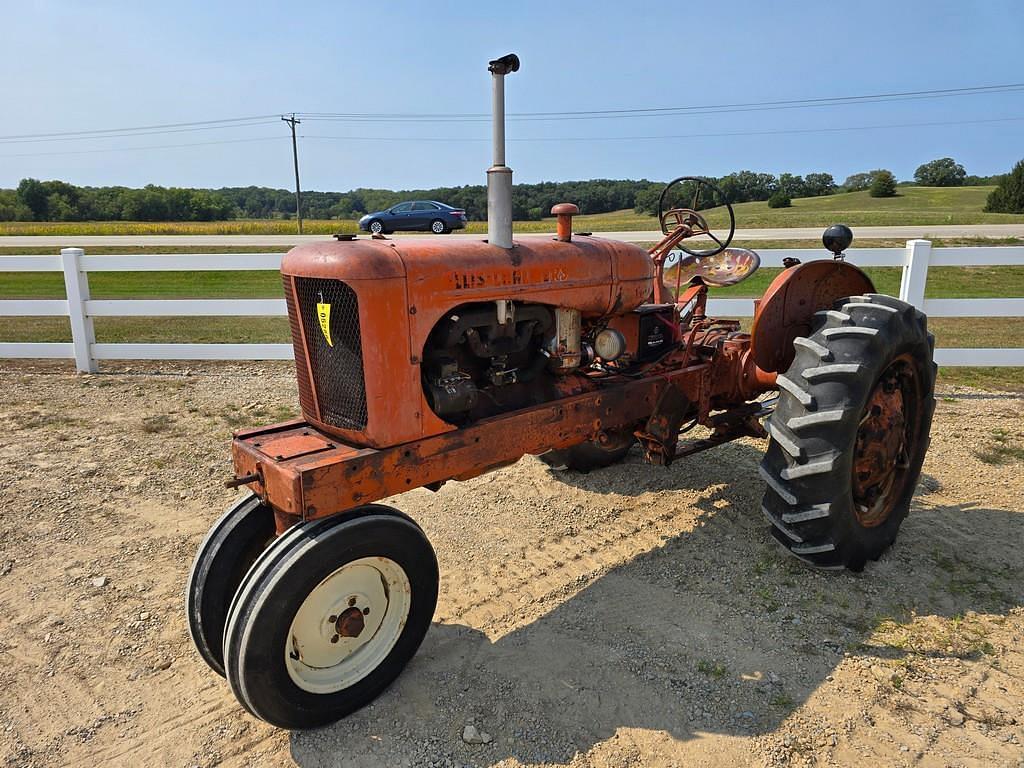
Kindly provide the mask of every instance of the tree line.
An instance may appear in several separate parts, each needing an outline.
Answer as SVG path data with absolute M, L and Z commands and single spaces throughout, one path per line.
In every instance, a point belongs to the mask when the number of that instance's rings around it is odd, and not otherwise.
M 123 187 L 84 187 L 57 180 L 46 181 L 23 179 L 16 189 L 0 189 L 0 221 L 206 221 L 245 218 L 257 219 L 292 218 L 295 214 L 294 191 L 255 186 L 206 189 L 148 186 L 138 189 Z M 584 214 L 596 214 L 632 208 L 641 213 L 655 213 L 664 181 L 598 179 L 594 180 L 519 184 L 513 189 L 513 217 L 517 220 L 538 220 L 548 215 L 553 204 L 568 201 L 576 203 Z M 805 176 L 783 173 L 779 175 L 743 170 L 713 179 L 719 191 L 702 199 L 701 208 L 722 204 L 772 200 L 773 207 L 785 207 L 791 198 L 818 196 L 867 189 L 877 196 L 895 195 L 896 178 L 884 168 L 851 175 L 840 185 L 827 173 L 810 173 Z M 470 220 L 486 220 L 486 188 L 483 184 L 425 189 L 395 190 L 360 188 L 344 192 L 307 191 L 302 193 L 303 216 L 310 219 L 351 219 L 412 199 L 434 199 L 465 210 Z M 949 157 L 923 164 L 915 173 L 915 181 L 922 185 L 949 186 L 998 183 L 1003 177 L 970 176 Z M 683 204 L 693 191 L 685 185 L 677 190 L 678 204 Z

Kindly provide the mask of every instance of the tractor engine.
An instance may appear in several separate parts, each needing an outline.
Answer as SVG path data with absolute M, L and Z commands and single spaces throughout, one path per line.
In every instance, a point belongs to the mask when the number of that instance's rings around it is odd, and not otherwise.
M 320 428 L 358 446 L 383 447 L 437 434 L 495 415 L 589 390 L 595 386 L 583 372 L 597 360 L 647 361 L 672 340 L 673 306 L 639 308 L 653 296 L 654 266 L 648 253 L 637 246 L 582 236 L 564 240 L 523 239 L 507 250 L 482 242 L 447 242 L 444 247 L 421 241 L 358 240 L 307 244 L 287 253 L 281 265 L 293 337 L 303 417 Z

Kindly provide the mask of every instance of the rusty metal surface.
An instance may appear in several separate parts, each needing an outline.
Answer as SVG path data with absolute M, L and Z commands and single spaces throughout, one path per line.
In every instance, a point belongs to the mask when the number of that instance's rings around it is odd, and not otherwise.
M 915 415 L 915 404 L 906 400 L 913 397 L 916 390 L 913 366 L 898 358 L 883 374 L 875 386 L 867 402 L 855 440 L 852 486 L 856 517 L 863 527 L 876 527 L 887 520 L 898 499 L 903 471 L 907 469 L 917 431 L 913 422 Z
M 756 252 L 745 248 L 730 247 L 719 253 L 707 256 L 688 255 L 676 265 L 676 282 L 687 283 L 698 276 L 705 283 L 712 286 L 727 286 L 736 284 L 751 276 L 760 267 L 760 259 Z M 665 278 L 673 283 L 672 276 L 667 273 Z
M 848 262 L 817 260 L 786 269 L 773 280 L 758 305 L 751 332 L 753 357 L 758 367 L 767 372 L 782 372 L 788 368 L 795 356 L 793 341 L 796 337 L 810 335 L 812 317 L 818 311 L 830 309 L 838 299 L 860 294 L 876 292 L 873 283 L 863 271 Z
M 606 431 L 633 425 L 647 418 L 664 390 L 673 386 L 692 393 L 702 388 L 708 364 L 699 364 L 673 372 L 565 398 L 559 401 L 487 419 L 467 428 L 384 449 L 352 447 L 321 435 L 333 448 L 279 459 L 264 450 L 314 431 L 308 424 L 292 422 L 274 427 L 236 433 L 232 448 L 236 476 L 258 473 L 262 479 L 249 487 L 281 513 L 307 519 L 322 517 L 415 488 L 455 478 L 466 479 L 519 459 L 522 455 L 569 447 Z
M 587 318 L 625 313 L 647 301 L 651 294 L 654 266 L 644 250 L 633 245 L 580 236 L 571 242 L 523 241 L 506 250 L 483 242 L 461 241 L 395 243 L 360 239 L 346 242 L 327 241 L 300 246 L 287 253 L 281 266 L 292 301 L 296 276 L 342 280 L 356 293 L 362 338 L 363 368 L 367 415 L 365 429 L 355 430 L 331 426 L 322 419 L 317 394 L 311 383 L 309 336 L 318 332 L 293 321 L 300 395 L 304 418 L 319 429 L 355 445 L 384 447 L 450 431 L 453 427 L 432 412 L 423 393 L 420 364 L 427 339 L 439 320 L 456 307 L 471 302 L 513 300 L 576 308 Z
M 557 230 L 555 239 L 564 242 L 570 242 L 572 239 L 572 217 L 579 214 L 579 208 L 575 205 L 571 203 L 559 203 L 552 207 L 551 214 L 557 217 Z

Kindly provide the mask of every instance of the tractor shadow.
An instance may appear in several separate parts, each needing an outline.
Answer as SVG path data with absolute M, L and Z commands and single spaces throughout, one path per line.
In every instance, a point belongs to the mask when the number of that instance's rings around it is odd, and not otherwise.
M 291 755 L 299 766 L 493 765 L 511 757 L 520 762 L 564 764 L 628 727 L 666 733 L 679 743 L 711 734 L 748 737 L 772 732 L 830 676 L 845 654 L 892 659 L 909 652 L 871 641 L 882 618 L 906 623 L 914 615 L 961 616 L 969 611 L 1002 615 L 1024 602 L 1023 513 L 968 504 L 935 504 L 929 499 L 942 487 L 937 479 L 923 475 L 913 509 L 894 548 L 862 574 L 816 572 L 791 559 L 766 532 L 758 505 L 761 489 L 753 470 L 761 451 L 743 443 L 718 448 L 720 462 L 682 462 L 648 477 L 635 456 L 624 465 L 585 475 L 559 474 L 563 481 L 599 493 L 624 490 L 613 474 L 629 475 L 640 491 L 689 487 L 709 491 L 697 502 L 701 515 L 695 528 L 613 569 L 533 621 L 494 639 L 471 626 L 435 623 L 417 655 L 396 683 L 372 705 L 333 726 L 291 735 Z M 470 722 L 493 738 L 488 744 L 464 744 L 463 729 Z M 677 744 L 679 760 L 690 753 Z

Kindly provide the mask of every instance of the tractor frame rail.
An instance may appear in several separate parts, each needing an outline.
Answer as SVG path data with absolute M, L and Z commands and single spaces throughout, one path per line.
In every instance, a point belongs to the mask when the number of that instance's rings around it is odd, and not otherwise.
M 630 428 L 654 418 L 667 390 L 673 389 L 693 406 L 694 416 L 702 423 L 713 423 L 704 382 L 711 369 L 706 362 L 667 373 L 613 386 L 482 420 L 470 426 L 389 448 L 377 449 L 348 445 L 300 420 L 235 432 L 232 449 L 235 478 L 230 485 L 246 485 L 274 509 L 279 533 L 298 521 L 322 518 L 419 487 L 437 488 L 447 480 L 466 480 L 517 460 L 522 456 L 568 447 L 587 439 L 597 438 L 607 430 Z M 751 433 L 746 430 L 731 430 L 698 450 Z M 745 423 L 756 411 L 752 408 L 743 413 Z M 680 454 L 696 452 L 683 449 Z

